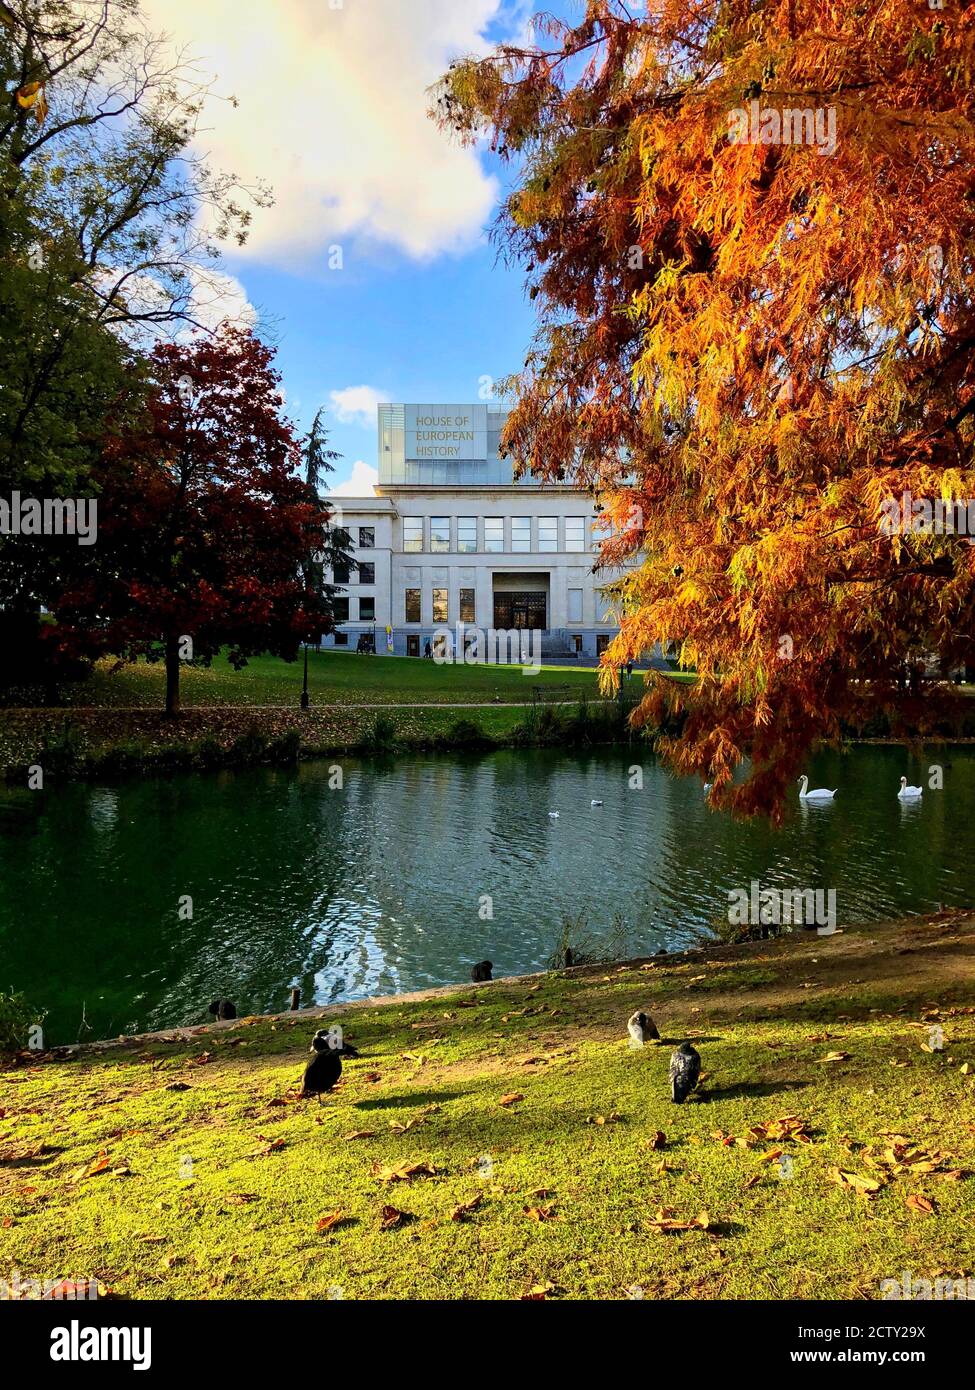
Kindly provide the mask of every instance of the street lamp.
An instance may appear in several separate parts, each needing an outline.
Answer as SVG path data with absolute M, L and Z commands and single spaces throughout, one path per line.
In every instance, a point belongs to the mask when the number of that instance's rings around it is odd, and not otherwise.
M 304 644 L 304 673 L 303 688 L 301 698 L 301 710 L 308 711 L 310 704 L 310 700 L 308 684 L 308 645 L 306 641 Z

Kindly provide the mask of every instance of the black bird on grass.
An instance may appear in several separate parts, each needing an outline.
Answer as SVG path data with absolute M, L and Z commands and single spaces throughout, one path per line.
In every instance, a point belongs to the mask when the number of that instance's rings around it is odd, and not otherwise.
M 209 1006 L 208 1012 L 219 1020 L 231 1020 L 237 1018 L 237 1011 L 235 1005 L 231 1002 L 227 1000 L 215 1000 Z
M 471 978 L 474 983 L 488 982 L 492 980 L 492 976 L 493 966 L 492 962 L 486 960 L 474 965 L 471 971 Z
M 318 1095 L 320 1105 L 322 1094 L 331 1092 L 340 1078 L 342 1070 L 342 1056 L 345 1043 L 336 1048 L 332 1044 L 334 1040 L 326 1030 L 319 1030 L 312 1040 L 311 1050 L 314 1055 L 305 1070 L 299 1098 L 306 1099 L 312 1095 Z
M 681 1104 L 696 1087 L 700 1076 L 701 1064 L 700 1055 L 689 1042 L 683 1042 L 672 1054 L 669 1071 L 673 1102 Z

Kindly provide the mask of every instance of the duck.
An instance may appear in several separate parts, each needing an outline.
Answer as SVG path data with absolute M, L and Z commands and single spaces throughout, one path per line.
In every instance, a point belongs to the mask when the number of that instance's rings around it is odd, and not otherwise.
M 799 800 L 832 800 L 836 793 L 837 788 L 832 790 L 821 788 L 808 791 L 808 778 L 804 773 L 799 780 L 800 784 Z
M 690 1043 L 685 1041 L 673 1052 L 670 1063 L 669 1074 L 671 1085 L 672 1099 L 675 1104 L 682 1104 L 698 1084 L 701 1068 L 701 1059 L 699 1054 Z
M 660 1040 L 659 1032 L 652 1018 L 642 1011 L 637 1011 L 628 1020 L 627 1029 L 633 1045 L 643 1046 L 647 1039 Z
M 235 1005 L 230 1000 L 215 1000 L 208 1006 L 208 1012 L 217 1019 L 223 1021 L 236 1019 L 238 1015 Z
M 900 780 L 900 789 L 897 794 L 899 799 L 917 799 L 923 796 L 923 787 L 908 785 L 906 777 L 902 776 Z
M 314 1056 L 305 1068 L 299 1099 L 305 1099 L 312 1095 L 318 1095 L 320 1105 L 322 1095 L 331 1092 L 340 1078 L 342 1070 L 341 1049 L 333 1048 L 327 1030 L 319 1030 L 313 1038 L 311 1050 Z
M 488 982 L 492 980 L 493 964 L 491 961 L 488 960 L 475 964 L 471 970 L 471 976 L 472 982 L 477 983 Z

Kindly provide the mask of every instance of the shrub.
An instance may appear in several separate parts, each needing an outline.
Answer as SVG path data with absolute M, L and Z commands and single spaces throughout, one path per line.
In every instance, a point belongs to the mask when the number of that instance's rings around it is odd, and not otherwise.
M 223 766 L 226 759 L 226 753 L 219 740 L 212 736 L 208 736 L 199 741 L 194 748 L 194 762 L 197 769 L 203 771 L 214 770 Z
M 8 993 L 0 992 L 0 1054 L 12 1054 L 27 1047 L 30 1040 L 30 1029 L 43 1020 L 44 1013 L 30 1005 L 22 994 L 12 992 Z
M 393 718 L 379 713 L 371 722 L 364 727 L 355 746 L 358 752 L 383 752 L 392 750 L 397 745 L 397 728 Z
M 276 766 L 294 766 L 298 761 L 301 749 L 301 734 L 296 730 L 291 730 L 270 741 L 267 747 L 267 755 L 270 762 Z
M 83 760 L 83 748 L 84 742 L 80 729 L 69 721 L 65 721 L 61 727 L 45 736 L 38 761 L 45 773 L 55 776 L 69 775 L 77 770 Z
M 580 913 L 573 916 L 567 914 L 563 916 L 554 948 L 546 964 L 551 971 L 566 968 L 566 952 L 571 951 L 572 965 L 585 965 L 598 963 L 605 958 L 596 951 L 594 942 L 588 928 L 588 919 L 585 913 Z
M 228 754 L 228 761 L 233 765 L 244 767 L 252 766 L 262 761 L 266 755 L 268 748 L 267 736 L 257 727 L 252 725 L 233 742 Z
M 463 719 L 458 719 L 450 725 L 443 736 L 442 742 L 444 746 L 459 748 L 477 748 L 494 746 L 494 739 L 489 735 L 474 721 Z

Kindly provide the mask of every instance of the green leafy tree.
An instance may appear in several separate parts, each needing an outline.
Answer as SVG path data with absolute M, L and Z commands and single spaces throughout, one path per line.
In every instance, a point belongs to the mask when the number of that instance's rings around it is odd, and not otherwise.
M 195 152 L 194 138 L 211 90 L 192 64 L 149 30 L 136 0 L 9 0 L 0 10 L 0 82 L 10 98 L 0 113 L 0 495 L 86 496 L 106 420 L 140 404 L 139 354 L 160 335 L 195 325 L 211 326 L 225 284 L 213 265 L 223 241 L 246 241 L 252 206 L 267 202 L 266 189 L 242 190 L 233 175 L 215 172 Z M 0 603 L 34 610 L 52 583 L 51 547 L 0 540 Z

